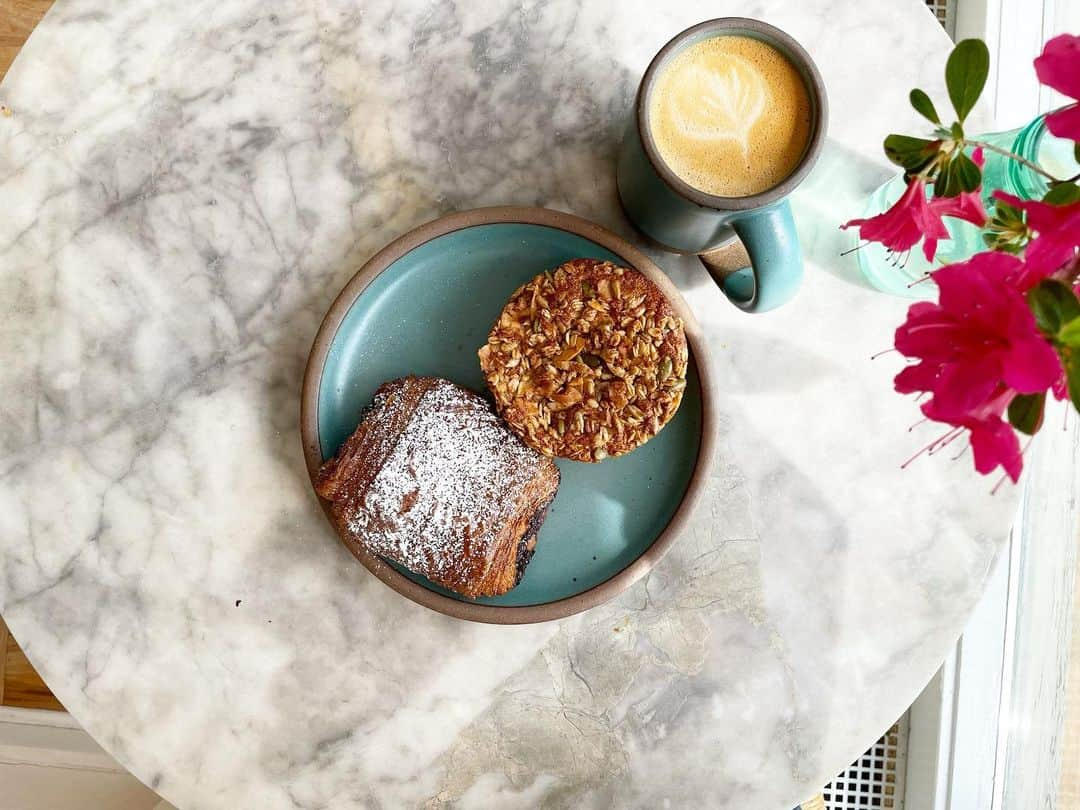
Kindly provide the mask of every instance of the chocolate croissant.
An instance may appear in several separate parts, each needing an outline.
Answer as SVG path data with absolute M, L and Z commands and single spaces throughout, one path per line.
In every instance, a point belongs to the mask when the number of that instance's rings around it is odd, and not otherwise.
M 329 502 L 331 514 L 346 542 L 361 546 L 455 592 L 471 597 L 501 595 L 518 584 L 535 549 L 538 532 L 559 486 L 560 473 L 554 462 L 527 447 L 505 426 L 481 396 L 444 379 L 412 376 L 383 383 L 377 390 L 358 427 L 333 458 L 322 465 L 315 488 Z

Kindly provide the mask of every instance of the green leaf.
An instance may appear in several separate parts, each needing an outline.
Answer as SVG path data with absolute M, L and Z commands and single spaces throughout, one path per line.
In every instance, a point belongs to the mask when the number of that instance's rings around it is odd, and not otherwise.
M 975 163 L 963 152 L 956 152 L 942 167 L 935 181 L 934 194 L 938 197 L 955 197 L 962 192 L 973 191 L 978 188 L 981 182 L 981 171 Z
M 985 246 L 992 250 L 1017 255 L 1021 253 L 1025 246 L 1024 242 L 1019 242 L 1015 240 L 1006 238 L 999 233 L 992 231 L 985 231 L 982 235 L 982 239 Z
M 1025 223 L 1024 216 L 1024 212 L 1007 201 L 995 198 L 994 200 L 995 210 L 994 218 L 1004 224 L 1016 227 L 1022 227 Z
M 977 39 L 966 39 L 957 44 L 947 61 L 945 74 L 948 93 L 959 120 L 962 123 L 977 101 L 985 85 L 989 70 L 989 51 L 984 42 Z
M 1020 255 L 1024 248 L 1024 242 L 1019 241 L 1008 237 L 999 232 L 991 230 L 983 231 L 983 243 L 993 251 L 997 251 L 1000 253 L 1010 253 L 1014 256 Z
M 1077 141 L 1074 145 L 1074 158 L 1077 163 L 1080 164 L 1080 141 Z
M 1042 425 L 1046 396 L 1045 392 L 1031 394 L 1018 394 L 1010 403 L 1008 407 L 1008 422 L 1018 430 L 1028 435 L 1034 435 Z
M 936 156 L 941 142 L 897 134 L 891 134 L 884 140 L 884 151 L 889 160 L 902 167 L 909 173 L 917 173 L 926 167 Z
M 958 181 L 960 189 L 965 192 L 970 192 L 976 190 L 980 186 L 982 178 L 982 173 L 978 166 L 967 154 L 960 152 L 956 156 L 953 162 L 954 170 L 958 176 Z
M 1060 183 L 1053 186 L 1043 198 L 1043 202 L 1053 205 L 1058 206 L 1070 205 L 1080 201 L 1080 187 L 1072 183 Z
M 1069 396 L 1076 409 L 1080 412 L 1080 352 L 1067 347 L 1062 353 L 1062 358 L 1067 380 Z
M 945 197 L 956 196 L 959 192 L 957 179 L 954 175 L 953 160 L 951 157 L 945 159 L 942 163 L 934 183 L 934 197 Z
M 932 101 L 929 97 L 923 90 L 916 88 L 910 92 L 909 99 L 912 106 L 916 111 L 933 123 L 941 125 L 939 116 Z
M 951 126 L 949 133 L 950 137 L 954 140 L 959 141 L 963 140 L 964 136 L 964 132 L 960 122 L 954 122 Z
M 1080 317 L 1071 320 L 1063 325 L 1059 330 L 1057 334 L 1057 338 L 1060 343 L 1074 348 L 1080 350 Z
M 1056 338 L 1064 325 L 1080 317 L 1080 301 L 1069 286 L 1058 280 L 1046 279 L 1027 292 L 1027 301 L 1034 315 L 1039 328 L 1047 337 Z

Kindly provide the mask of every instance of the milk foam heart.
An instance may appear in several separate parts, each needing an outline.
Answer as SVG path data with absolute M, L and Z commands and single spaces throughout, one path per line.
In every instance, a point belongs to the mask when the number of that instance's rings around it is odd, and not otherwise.
M 723 35 L 690 44 L 660 71 L 648 99 L 649 126 L 662 160 L 686 183 L 707 193 L 729 197 L 749 196 L 775 186 L 796 168 L 808 144 L 811 120 L 810 98 L 800 74 L 780 51 L 764 42 L 744 36 Z

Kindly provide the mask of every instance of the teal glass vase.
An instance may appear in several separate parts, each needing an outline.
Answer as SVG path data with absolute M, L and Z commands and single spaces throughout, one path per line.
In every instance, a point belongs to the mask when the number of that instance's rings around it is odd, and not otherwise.
M 980 227 L 946 216 L 944 221 L 951 238 L 939 242 L 934 262 L 925 261 L 920 242 L 906 257 L 895 256 L 878 243 L 868 243 L 858 248 L 856 254 L 861 272 L 870 284 L 882 291 L 911 298 L 936 298 L 936 286 L 925 275 L 947 263 L 965 260 L 986 249 Z M 1042 115 L 1023 128 L 977 136 L 971 139 L 1011 152 L 1035 163 L 1055 177 L 1064 178 L 1073 176 L 1080 170 L 1074 156 L 1072 141 L 1055 137 L 1046 130 Z M 986 148 L 984 152 L 983 185 L 983 200 L 988 213 L 993 210 L 992 193 L 999 188 L 1022 199 L 1041 199 L 1049 187 L 1047 179 L 1022 163 Z M 864 217 L 870 217 L 885 211 L 901 197 L 906 187 L 902 173 L 883 184 L 870 196 Z

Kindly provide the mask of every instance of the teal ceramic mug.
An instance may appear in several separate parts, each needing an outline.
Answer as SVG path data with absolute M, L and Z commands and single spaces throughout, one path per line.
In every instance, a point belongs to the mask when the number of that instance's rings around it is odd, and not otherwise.
M 652 60 L 640 84 L 631 121 L 619 155 L 617 172 L 618 192 L 625 211 L 638 230 L 664 250 L 685 254 L 703 254 L 739 239 L 749 259 L 749 265 L 721 275 L 705 262 L 715 282 L 736 305 L 748 312 L 762 312 L 783 305 L 796 294 L 803 276 L 802 253 L 788 196 L 813 168 L 826 136 L 827 102 L 824 82 L 808 53 L 786 33 L 761 21 L 744 18 L 720 18 L 695 25 L 671 39 Z M 806 144 L 792 171 L 772 188 L 746 196 L 723 197 L 707 193 L 682 180 L 662 159 L 649 124 L 650 98 L 659 76 L 684 49 L 703 40 L 732 35 L 760 40 L 778 50 L 793 65 L 803 82 L 809 99 L 810 119 Z

